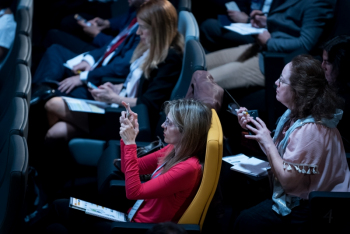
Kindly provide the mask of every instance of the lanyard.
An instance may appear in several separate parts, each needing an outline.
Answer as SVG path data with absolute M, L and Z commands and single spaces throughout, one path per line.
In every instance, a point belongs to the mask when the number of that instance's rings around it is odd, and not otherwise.
M 144 200 L 142 198 L 141 200 L 137 200 L 135 203 L 127 216 L 129 221 L 131 221 L 133 217 L 136 213 L 137 211 L 140 207 Z M 155 176 L 156 177 L 152 178 L 154 174 L 162 168 L 165 164 L 164 162 L 161 166 L 160 166 L 152 173 L 151 178 L 152 179 L 153 179 L 157 178 L 160 174 L 155 175 Z
M 152 173 L 151 178 L 154 179 L 156 178 L 161 174 L 157 174 L 154 178 L 152 178 L 155 173 L 162 168 L 162 167 L 166 164 L 164 163 L 160 166 Z

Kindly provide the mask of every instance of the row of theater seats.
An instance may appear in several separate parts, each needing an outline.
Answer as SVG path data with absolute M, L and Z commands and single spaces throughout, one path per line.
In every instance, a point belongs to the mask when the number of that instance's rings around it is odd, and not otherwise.
M 31 44 L 33 9 L 33 2 L 29 0 L 21 0 L 16 11 L 17 32 L 15 37 L 15 41 L 4 64 L 0 69 L 1 87 L 0 98 L 1 102 L 0 119 L 0 128 L 2 132 L 0 138 L 0 206 L 5 208 L 0 209 L 0 233 L 11 233 L 16 232 L 15 226 L 20 228 L 21 216 L 27 183 L 28 165 L 28 150 L 27 145 L 29 104 L 31 91 L 31 75 L 30 71 L 31 61 Z M 193 224 L 187 226 L 189 233 L 199 231 L 202 227 L 208 207 L 216 189 L 220 172 L 222 152 L 222 128 L 218 117 L 215 113 L 208 138 L 211 143 L 208 146 L 206 160 L 212 161 L 206 167 L 207 176 L 203 179 L 201 187 L 201 194 L 197 194 L 196 198 L 181 220 L 181 224 Z M 191 1 L 185 0 L 179 2 L 178 8 L 179 16 L 179 31 L 184 35 L 186 43 L 182 70 L 178 81 L 171 95 L 171 100 L 185 97 L 194 72 L 198 70 L 206 71 L 205 54 L 199 40 L 199 29 L 196 20 L 191 12 Z M 83 164 L 98 166 L 96 161 L 102 153 L 98 145 L 105 142 L 83 139 L 74 139 L 70 144 L 73 155 L 77 155 L 78 164 L 80 155 L 85 155 Z M 148 118 L 141 118 L 145 121 L 140 123 L 140 132 L 138 140 L 143 142 L 139 145 L 146 144 L 151 132 Z M 134 110 L 143 116 L 148 116 L 147 107 L 140 105 Z M 88 161 L 91 152 L 99 153 L 98 157 L 93 157 Z M 87 155 L 85 150 L 88 144 L 92 150 Z M 130 233 L 131 226 L 120 227 Z M 162 118 L 159 123 L 165 120 L 165 114 L 161 113 Z M 150 228 L 146 224 L 145 229 Z M 118 229 L 114 228 L 112 232 Z
M 179 222 L 189 233 L 196 233 L 201 232 L 208 208 L 216 190 L 220 174 L 222 158 L 223 142 L 222 128 L 218 116 L 213 109 L 212 125 L 208 135 L 207 141 L 206 162 L 202 181 L 200 187 L 194 199 L 182 217 Z M 76 138 L 70 141 L 69 146 L 71 154 L 79 165 L 97 167 L 97 179 L 100 201 L 107 205 L 112 204 L 116 194 L 125 193 L 125 181 L 121 180 L 117 180 L 112 176 L 115 169 L 112 163 L 116 155 L 110 154 L 104 154 L 103 151 L 107 144 L 119 144 L 116 140 L 105 141 L 89 139 Z M 171 94 L 170 100 L 173 100 L 185 97 L 190 86 L 193 75 L 196 71 L 206 71 L 205 51 L 199 41 L 199 30 L 197 22 L 193 15 L 190 11 L 191 1 L 180 1 L 179 12 L 179 20 L 178 24 L 179 32 L 184 36 L 186 42 L 182 70 L 178 81 Z M 141 104 L 132 109 L 139 114 L 143 118 L 139 118 L 140 131 L 137 138 L 137 146 L 143 146 L 149 144 L 151 129 L 149 121 L 147 108 Z M 126 223 L 115 222 L 110 233 L 143 233 L 154 224 Z M 162 130 L 160 126 L 165 120 L 165 113 L 161 111 L 155 135 L 162 136 Z M 119 127 L 117 124 L 108 123 L 110 132 L 119 133 Z M 114 115 L 114 109 L 106 110 L 106 115 Z M 209 74 L 205 72 L 202 75 L 206 76 Z M 115 120 L 116 118 L 105 118 Z
M 16 13 L 17 31 L 14 44 L 9 55 L 0 70 L 0 156 L 0 233 L 13 233 L 21 220 L 21 212 L 25 194 L 28 169 L 28 152 L 26 140 L 28 132 L 28 116 L 31 86 L 31 47 L 33 4 L 32 0 L 20 0 Z M 206 162 L 202 181 L 198 193 L 179 223 L 185 227 L 189 233 L 196 233 L 201 232 L 207 211 L 217 187 L 218 181 L 220 175 L 223 143 L 222 138 L 222 128 L 218 117 L 215 113 L 208 136 L 207 143 Z M 206 71 L 205 53 L 199 41 L 199 31 L 197 22 L 191 11 L 191 0 L 179 1 L 178 11 L 179 15 L 178 29 L 185 37 L 186 43 L 182 70 L 178 81 L 171 94 L 171 100 L 185 97 L 193 75 L 197 71 Z M 89 139 L 73 139 L 69 144 L 71 154 L 80 165 L 97 167 L 98 171 L 97 177 L 99 194 L 106 202 L 113 196 L 113 192 L 125 191 L 124 182 L 112 179 L 108 181 L 108 185 L 104 184 L 109 172 L 114 170 L 113 162 L 114 158 L 102 153 L 106 145 L 114 142 L 100 141 Z M 314 222 L 319 224 L 324 219 L 327 212 L 332 211 L 326 218 L 333 218 L 332 214 L 341 212 L 340 207 L 344 207 L 350 197 L 349 193 L 337 193 L 313 192 L 310 197 Z M 140 114 L 140 132 L 138 138 L 138 146 L 147 145 L 151 133 L 151 129 L 148 117 L 148 112 L 146 106 L 139 105 L 133 110 Z M 143 233 L 151 224 L 121 223 L 114 223 L 111 233 Z M 156 135 L 162 135 L 160 125 L 165 119 L 165 113 L 160 113 L 161 118 L 158 123 Z M 270 63 L 265 62 L 265 72 L 268 81 L 272 76 L 268 67 Z M 114 108 L 105 113 L 111 117 L 106 119 L 115 119 Z M 110 132 L 118 133 L 118 126 L 111 123 Z M 273 61 L 274 55 L 264 54 L 266 61 Z M 325 205 L 330 202 L 333 206 Z M 105 190 L 106 186 L 108 190 L 108 195 Z
M 17 233 L 21 223 L 22 211 L 27 184 L 28 164 L 29 159 L 28 154 L 27 140 L 28 130 L 28 119 L 29 105 L 31 86 L 31 75 L 30 71 L 31 59 L 31 51 L 32 47 L 31 43 L 32 25 L 33 1 L 29 0 L 22 0 L 18 2 L 15 14 L 17 25 L 15 40 L 5 59 L 0 70 L 0 130 L 1 128 L 0 140 L 0 233 Z

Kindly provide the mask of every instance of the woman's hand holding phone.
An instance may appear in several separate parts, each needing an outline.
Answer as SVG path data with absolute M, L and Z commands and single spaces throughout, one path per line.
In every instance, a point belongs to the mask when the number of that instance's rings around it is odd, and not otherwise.
M 122 111 L 120 119 L 120 126 L 121 124 L 120 131 L 120 135 L 123 140 L 125 144 L 135 144 L 135 140 L 139 132 L 138 115 L 134 112 L 131 109 L 129 105 L 123 101 L 122 100 L 122 104 L 126 109 L 126 111 Z
M 251 118 L 249 114 L 248 115 L 248 111 L 247 108 L 243 107 L 240 107 L 240 109 L 236 110 L 238 118 L 238 121 L 241 127 L 244 129 L 248 130 L 247 125 L 250 121 L 251 123 Z

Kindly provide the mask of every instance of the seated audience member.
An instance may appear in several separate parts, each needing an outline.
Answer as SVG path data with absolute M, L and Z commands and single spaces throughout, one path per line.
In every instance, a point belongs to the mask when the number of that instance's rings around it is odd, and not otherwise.
M 203 46 L 207 51 L 211 52 L 227 48 L 235 47 L 241 45 L 255 42 L 255 37 L 251 35 L 242 35 L 224 28 L 219 19 L 206 19 L 200 26 L 200 39 Z M 236 1 L 238 6 L 241 11 L 227 10 L 227 15 L 231 23 L 250 23 L 250 19 L 249 15 L 251 11 L 256 10 L 260 10 L 263 12 L 269 12 L 270 6 L 273 0 L 244 0 L 242 1 Z M 229 0 L 225 2 L 231 2 Z M 245 6 L 248 5 L 248 7 Z
M 2 62 L 2 61 L 6 56 L 10 48 L 14 41 L 16 29 L 16 25 L 17 25 L 14 19 L 14 16 L 10 8 L 12 4 L 12 0 L 0 0 L 0 66 Z
M 124 84 L 113 85 L 109 83 L 102 84 L 98 89 L 90 90 L 92 95 L 96 100 L 120 105 L 124 101 L 128 103 L 132 107 L 141 103 L 147 106 L 151 120 L 158 120 L 161 106 L 164 102 L 170 98 L 170 94 L 180 75 L 182 64 L 182 57 L 184 46 L 183 36 L 177 30 L 177 14 L 175 9 L 167 0 L 153 0 L 143 4 L 138 11 L 137 18 L 139 25 L 137 32 L 140 36 L 141 40 L 133 55 L 129 74 Z M 47 133 L 47 139 L 64 139 L 69 140 L 74 136 L 73 133 L 89 133 L 88 114 L 86 113 L 74 112 L 70 111 L 63 99 L 59 97 L 51 98 L 46 104 L 45 107 L 48 113 L 49 124 L 51 127 Z
M 136 17 L 134 17 L 127 27 L 107 45 L 101 48 L 93 50 L 82 55 L 83 57 L 78 60 L 72 70 L 63 65 L 66 61 L 76 57 L 79 55 L 59 45 L 52 45 L 45 53 L 33 77 L 33 96 L 32 100 L 40 96 L 42 92 L 50 88 L 46 84 L 59 83 L 56 95 L 60 96 L 65 95 L 82 98 L 92 98 L 86 87 L 82 86 L 88 82 L 90 82 L 97 86 L 101 84 L 101 77 L 126 77 L 129 72 L 130 61 L 133 53 L 140 40 L 139 36 L 136 33 L 138 26 Z
M 335 5 L 335 0 L 311 0 L 307 1 L 285 0 L 287 1 L 273 0 L 268 16 L 262 15 L 262 11 L 256 10 L 250 12 L 252 27 L 263 28 L 268 28 L 263 33 L 256 35 L 256 40 L 257 44 L 249 44 L 240 46 L 211 53 L 206 56 L 208 70 L 220 86 L 227 89 L 246 88 L 253 86 L 265 86 L 265 79 L 259 67 L 259 63 L 264 62 L 259 60 L 259 56 L 258 52 L 259 48 L 271 52 L 283 52 L 288 53 L 301 50 L 306 53 L 312 50 L 316 45 L 326 23 L 332 18 Z
M 136 11 L 146 0 L 132 0 L 128 2 L 130 7 L 128 12 L 120 16 L 109 19 L 103 19 L 99 17 L 96 17 L 88 21 L 91 25 L 89 26 L 81 20 L 79 22 L 75 19 L 69 24 L 78 24 L 80 29 L 84 33 L 80 38 L 72 35 L 67 32 L 62 31 L 55 29 L 50 30 L 47 35 L 44 43 L 46 48 L 54 44 L 58 44 L 63 46 L 71 51 L 79 54 L 88 51 L 103 47 L 109 44 L 113 40 L 114 36 L 109 35 L 103 32 L 105 29 L 109 29 L 112 35 L 117 35 L 123 31 L 123 29 L 127 28 L 132 20 L 136 17 Z
M 49 29 L 54 28 L 60 28 L 60 27 L 70 33 L 76 33 L 78 28 L 74 21 L 66 20 L 62 20 L 70 17 L 67 16 L 78 13 L 84 14 L 84 18 L 85 17 L 90 15 L 98 17 L 112 18 L 112 12 L 111 7 L 114 0 L 55 0 L 53 1 L 44 1 L 40 2 L 39 6 L 35 11 L 36 19 L 42 22 L 39 30 L 45 35 Z
M 167 102 L 165 109 L 167 116 L 166 121 L 161 125 L 164 129 L 164 141 L 169 144 L 161 150 L 137 159 L 136 145 L 135 140 L 138 133 L 138 115 L 129 109 L 130 115 L 129 119 L 126 118 L 126 112 L 122 112 L 120 119 L 121 153 L 121 168 L 125 175 L 125 183 L 126 195 L 128 199 L 138 200 L 133 207 L 133 209 L 129 209 L 128 216 L 129 221 L 140 223 L 158 223 L 170 221 L 177 223 L 193 199 L 197 191 L 200 184 L 205 156 L 207 135 L 211 124 L 211 112 L 209 108 L 201 102 L 190 99 L 180 99 Z M 80 218 L 76 218 L 72 215 L 75 211 L 68 207 L 68 200 L 59 200 L 54 202 L 55 209 L 60 220 L 64 220 L 70 231 L 77 227 L 80 231 L 84 226 L 90 230 L 93 230 L 91 226 L 100 226 L 96 224 L 101 220 L 78 211 Z M 152 174 L 151 179 L 145 183 L 141 183 L 139 176 L 141 174 Z M 109 226 L 111 222 L 105 222 L 105 225 Z M 82 225 L 82 223 L 90 225 Z
M 267 200 L 249 209 L 243 211 L 235 221 L 235 233 L 276 233 L 289 231 L 294 232 L 307 230 L 309 211 L 308 197 L 310 192 L 315 191 L 349 192 L 350 174 L 340 134 L 336 127 L 344 112 L 338 108 L 342 101 L 328 83 L 320 63 L 310 56 L 302 55 L 296 57 L 285 66 L 279 79 L 275 82 L 277 86 L 276 99 L 288 108 L 279 120 L 273 139 L 264 122 L 260 119 L 255 120 L 245 114 L 246 108 L 241 107 L 238 111 L 239 124 L 245 129 L 252 131 L 254 135 L 246 135 L 246 138 L 256 140 L 267 157 L 273 173 L 273 191 L 272 200 Z M 250 122 L 252 126 L 246 124 Z
M 338 123 L 338 129 L 342 136 L 344 145 L 346 152 L 350 152 L 350 130 L 347 123 L 350 117 L 348 116 L 350 111 L 350 72 L 348 68 L 350 61 L 350 36 L 342 35 L 334 38 L 325 43 L 323 47 L 323 58 L 322 67 L 324 70 L 326 78 L 331 85 L 337 90 L 339 95 L 345 100 L 345 106 L 343 110 L 344 111 L 342 120 Z

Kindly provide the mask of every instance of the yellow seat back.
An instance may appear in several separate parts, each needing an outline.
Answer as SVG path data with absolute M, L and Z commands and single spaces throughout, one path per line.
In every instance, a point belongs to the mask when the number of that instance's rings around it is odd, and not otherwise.
M 200 225 L 201 231 L 204 222 L 207 211 L 216 190 L 219 178 L 221 168 L 223 149 L 223 136 L 221 124 L 216 111 L 212 108 L 212 117 L 211 126 L 208 133 L 206 151 L 204 167 L 203 176 L 201 183 L 196 195 L 191 203 L 181 218 L 178 223 L 181 224 L 196 224 Z

